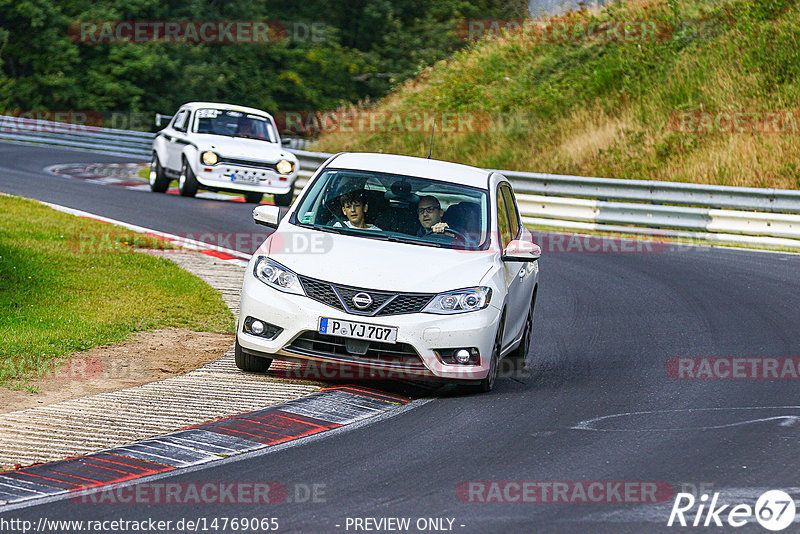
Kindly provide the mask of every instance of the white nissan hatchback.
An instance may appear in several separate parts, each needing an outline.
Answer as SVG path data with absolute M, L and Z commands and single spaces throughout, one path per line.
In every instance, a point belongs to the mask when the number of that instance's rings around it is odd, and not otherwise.
M 387 154 L 345 153 L 333 156 L 320 167 L 287 213 L 275 206 L 258 206 L 254 211 L 254 221 L 276 229 L 252 257 L 244 279 L 235 349 L 236 366 L 245 371 L 264 372 L 274 359 L 302 361 L 307 365 L 338 365 L 391 377 L 448 379 L 480 392 L 492 390 L 501 358 L 508 356 L 524 359 L 529 348 L 538 283 L 538 260 L 541 251 L 521 221 L 512 186 L 502 174 L 453 163 Z

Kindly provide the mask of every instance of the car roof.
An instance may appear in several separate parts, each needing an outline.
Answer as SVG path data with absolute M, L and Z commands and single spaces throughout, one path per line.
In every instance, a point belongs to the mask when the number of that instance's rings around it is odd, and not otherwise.
M 201 108 L 213 108 L 225 110 L 239 111 L 245 113 L 250 113 L 264 115 L 271 117 L 271 115 L 265 111 L 255 108 L 224 103 L 210 102 L 190 102 L 181 106 L 181 109 L 186 109 L 195 110 Z
M 487 189 L 490 171 L 461 164 L 431 159 L 391 154 L 367 153 L 341 153 L 328 165 L 333 168 L 360 170 L 367 170 L 418 177 L 427 178 Z

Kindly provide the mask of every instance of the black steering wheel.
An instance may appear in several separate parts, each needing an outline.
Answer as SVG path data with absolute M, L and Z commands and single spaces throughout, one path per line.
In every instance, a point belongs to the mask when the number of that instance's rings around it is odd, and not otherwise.
M 449 233 L 454 237 L 461 240 L 466 243 L 468 238 L 461 232 L 447 226 L 442 232 L 434 232 L 433 230 L 429 230 L 425 233 L 423 237 L 427 237 L 431 235 L 434 235 L 442 233 Z

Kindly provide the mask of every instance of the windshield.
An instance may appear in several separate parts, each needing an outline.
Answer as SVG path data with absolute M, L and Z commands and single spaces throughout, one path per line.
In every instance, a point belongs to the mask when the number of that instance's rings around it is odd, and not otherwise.
M 487 191 L 476 188 L 424 178 L 357 170 L 329 170 L 318 177 L 295 211 L 293 223 L 311 226 L 322 230 L 364 237 L 400 241 L 418 245 L 465 249 L 481 249 L 488 247 L 488 208 Z
M 197 109 L 192 127 L 192 132 L 255 139 L 278 143 L 278 137 L 270 120 L 264 116 L 231 110 L 222 110 L 209 108 Z

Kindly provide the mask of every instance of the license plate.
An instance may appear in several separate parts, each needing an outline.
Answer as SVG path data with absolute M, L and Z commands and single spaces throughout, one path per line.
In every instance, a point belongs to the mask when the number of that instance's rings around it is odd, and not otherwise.
M 326 318 L 320 318 L 318 331 L 320 334 L 333 335 L 357 339 L 390 343 L 396 343 L 397 335 L 397 327 L 390 327 Z
M 242 183 L 257 184 L 260 182 L 256 176 L 252 176 L 234 173 L 231 173 L 230 178 L 232 182 Z

